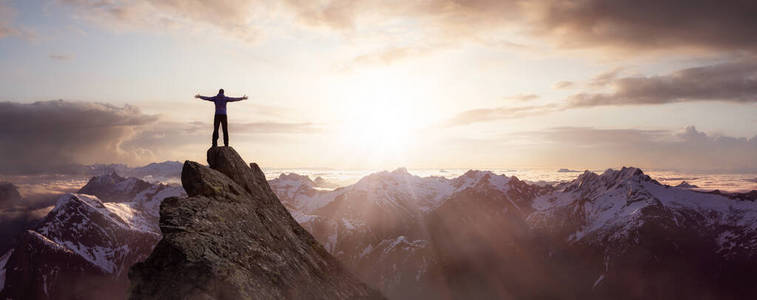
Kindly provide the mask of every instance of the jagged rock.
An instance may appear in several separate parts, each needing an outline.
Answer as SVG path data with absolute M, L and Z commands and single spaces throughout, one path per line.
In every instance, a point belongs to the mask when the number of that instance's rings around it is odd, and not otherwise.
M 693 185 L 689 183 L 686 181 L 682 181 L 680 184 L 676 185 L 676 187 L 681 188 L 687 189 L 700 188 L 696 185 Z
M 254 163 L 248 167 L 237 153 L 230 147 L 216 147 L 209 150 L 207 155 L 210 168 L 191 161 L 185 162 L 182 172 L 182 182 L 189 198 L 168 198 L 161 204 L 160 223 L 163 238 L 146 261 L 134 266 L 129 274 L 132 284 L 130 291 L 130 299 L 382 299 L 381 295 L 352 276 L 307 232 L 294 220 L 271 190 L 260 168 Z

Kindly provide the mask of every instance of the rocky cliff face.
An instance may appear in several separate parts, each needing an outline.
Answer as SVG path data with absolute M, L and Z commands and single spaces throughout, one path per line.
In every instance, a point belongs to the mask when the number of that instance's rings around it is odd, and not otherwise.
M 134 266 L 128 275 L 132 283 L 130 291 L 130 299 L 381 299 L 381 295 L 352 276 L 306 231 L 290 215 L 270 188 L 260 168 L 254 163 L 248 166 L 231 147 L 217 147 L 209 149 L 207 156 L 210 168 L 191 161 L 185 162 L 182 172 L 182 183 L 187 193 L 187 198 L 167 198 L 160 206 L 160 227 L 164 237 L 147 260 Z

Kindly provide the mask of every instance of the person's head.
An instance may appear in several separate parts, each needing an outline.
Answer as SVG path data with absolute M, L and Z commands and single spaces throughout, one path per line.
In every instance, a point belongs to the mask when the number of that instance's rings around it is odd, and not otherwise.
M 219 89 L 218 95 L 219 94 L 220 95 L 224 95 L 224 89 Z

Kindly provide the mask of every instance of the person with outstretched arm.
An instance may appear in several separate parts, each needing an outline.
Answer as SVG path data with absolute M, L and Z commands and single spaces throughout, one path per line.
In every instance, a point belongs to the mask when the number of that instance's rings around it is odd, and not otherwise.
M 219 136 L 218 129 L 219 125 L 221 125 L 223 130 L 223 136 L 224 146 L 228 146 L 229 135 L 228 132 L 228 123 L 226 106 L 227 102 L 234 102 L 248 99 L 246 95 L 242 97 L 225 97 L 223 89 L 220 89 L 217 95 L 212 97 L 208 97 L 197 94 L 195 97 L 203 100 L 211 101 L 215 103 L 215 113 L 213 125 L 212 144 L 213 147 L 217 147 L 217 140 Z

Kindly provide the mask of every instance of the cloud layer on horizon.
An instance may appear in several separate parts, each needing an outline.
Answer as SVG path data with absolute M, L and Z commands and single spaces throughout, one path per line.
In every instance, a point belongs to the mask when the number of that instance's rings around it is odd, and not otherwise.
M 528 152 L 541 158 L 544 162 L 573 167 L 598 167 L 619 166 L 618 163 L 646 168 L 665 169 L 752 172 L 757 172 L 757 136 L 742 138 L 708 134 L 697 130 L 694 126 L 690 126 L 681 131 L 628 129 L 602 129 L 587 127 L 560 127 L 547 130 L 521 133 L 516 135 L 533 140 L 539 140 L 542 146 L 531 148 Z

